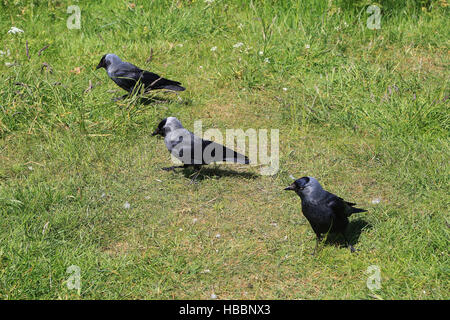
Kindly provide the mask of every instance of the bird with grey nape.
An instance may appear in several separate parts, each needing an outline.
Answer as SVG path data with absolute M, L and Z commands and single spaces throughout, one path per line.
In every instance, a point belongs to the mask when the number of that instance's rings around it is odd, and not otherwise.
M 247 157 L 218 143 L 202 139 L 183 127 L 180 121 L 174 117 L 169 117 L 162 120 L 151 136 L 159 135 L 163 137 L 166 146 L 169 152 L 184 164 L 181 166 L 174 166 L 162 169 L 169 171 L 178 168 L 184 168 L 193 166 L 198 172 L 192 180 L 193 182 L 200 172 L 202 166 L 212 163 L 219 162 L 228 162 L 246 164 L 250 163 Z
M 181 83 L 163 78 L 156 74 L 148 71 L 143 70 L 136 66 L 127 62 L 123 62 L 116 54 L 105 54 L 101 59 L 96 69 L 105 68 L 108 75 L 117 85 L 128 92 L 123 98 L 130 96 L 142 86 L 145 93 L 151 90 L 164 89 L 174 91 L 183 91 L 186 89 L 180 85 Z
M 355 208 L 355 203 L 348 202 L 337 196 L 323 189 L 319 182 L 314 177 L 302 177 L 283 190 L 290 190 L 294 191 L 300 196 L 302 205 L 302 211 L 304 215 L 309 222 L 316 235 L 316 245 L 312 254 L 314 255 L 322 234 L 335 233 L 342 234 L 348 247 L 353 253 L 355 250 L 349 242 L 345 233 L 349 222 L 348 217 L 355 213 L 368 211 L 363 209 Z

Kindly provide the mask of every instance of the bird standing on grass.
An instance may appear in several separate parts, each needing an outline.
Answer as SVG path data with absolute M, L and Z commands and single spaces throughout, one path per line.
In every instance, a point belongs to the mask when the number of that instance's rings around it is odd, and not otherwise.
M 343 235 L 348 247 L 353 253 L 355 250 L 349 242 L 345 234 L 346 229 L 349 223 L 348 217 L 353 213 L 366 212 L 367 210 L 352 207 L 356 204 L 348 202 L 337 196 L 324 190 L 318 181 L 312 177 L 302 177 L 283 190 L 293 190 L 300 196 L 302 204 L 302 211 L 304 215 L 309 222 L 313 230 L 316 234 L 316 245 L 312 254 L 314 255 L 318 245 L 318 243 L 321 239 L 321 234 L 334 233 L 339 233 Z
M 165 89 L 173 91 L 183 91 L 186 89 L 180 85 L 181 83 L 163 78 L 156 74 L 148 71 L 143 70 L 132 64 L 127 62 L 123 62 L 116 54 L 106 54 L 101 59 L 96 69 L 105 68 L 109 77 L 120 87 L 128 92 L 128 94 L 122 97 L 131 96 L 134 92 L 138 91 L 140 86 L 144 87 L 145 92 L 158 89 Z
M 169 152 L 184 163 L 182 166 L 174 166 L 162 169 L 169 171 L 178 168 L 184 168 L 192 166 L 199 171 L 192 180 L 193 182 L 200 172 L 201 166 L 216 162 L 229 162 L 245 164 L 249 164 L 249 159 L 245 156 L 230 149 L 222 145 L 196 136 L 191 132 L 184 128 L 179 120 L 174 117 L 169 117 L 162 120 L 151 136 L 160 135 L 164 138 L 165 144 Z

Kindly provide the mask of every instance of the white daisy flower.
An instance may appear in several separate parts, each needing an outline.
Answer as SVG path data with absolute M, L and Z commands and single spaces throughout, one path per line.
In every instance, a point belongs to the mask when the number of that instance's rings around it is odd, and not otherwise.
M 233 46 L 234 48 L 238 48 L 244 45 L 242 42 L 239 42 L 234 45 Z
M 211 49 L 212 52 L 213 50 L 213 52 L 217 50 L 217 46 L 213 46 Z
M 16 27 L 10 27 L 12 28 L 8 31 L 8 34 L 25 33 L 24 32 L 23 30 Z

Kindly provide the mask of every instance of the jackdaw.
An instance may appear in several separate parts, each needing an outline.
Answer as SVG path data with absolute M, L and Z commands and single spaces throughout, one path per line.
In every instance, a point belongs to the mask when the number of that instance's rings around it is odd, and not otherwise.
M 165 144 L 169 152 L 184 164 L 181 166 L 174 166 L 162 169 L 167 170 L 173 170 L 176 168 L 184 168 L 192 166 L 197 170 L 201 169 L 201 165 L 206 165 L 215 162 L 229 162 L 245 164 L 249 164 L 249 159 L 245 156 L 230 149 L 222 145 L 196 136 L 191 132 L 184 128 L 179 120 L 174 117 L 169 117 L 162 120 L 151 136 L 160 135 L 164 138 Z M 193 179 L 194 181 L 200 172 L 199 170 L 197 174 Z
M 302 212 L 310 224 L 317 237 L 316 240 L 316 245 L 312 254 L 314 255 L 317 248 L 318 243 L 321 239 L 321 234 L 325 233 L 339 233 L 343 235 L 348 247 L 353 253 L 355 250 L 349 242 L 345 234 L 346 229 L 349 223 L 348 217 L 353 213 L 366 212 L 367 210 L 352 207 L 357 204 L 348 202 L 337 196 L 324 190 L 318 181 L 312 177 L 302 177 L 283 190 L 293 190 L 300 196 L 302 205 Z
M 143 70 L 132 64 L 127 62 L 123 62 L 116 54 L 106 54 L 101 59 L 96 69 L 105 68 L 109 77 L 120 87 L 129 93 L 123 97 L 130 95 L 142 85 L 146 93 L 147 91 L 159 89 L 165 89 L 175 91 L 183 91 L 186 89 L 180 85 L 181 83 L 163 78 L 156 74 L 148 71 Z

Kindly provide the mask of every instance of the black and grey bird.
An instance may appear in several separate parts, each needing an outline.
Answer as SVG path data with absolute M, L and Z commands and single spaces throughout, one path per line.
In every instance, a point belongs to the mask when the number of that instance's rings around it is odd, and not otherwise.
M 314 249 L 313 256 L 317 248 L 318 243 L 321 239 L 321 234 L 334 233 L 339 233 L 343 235 L 348 247 L 353 252 L 355 251 L 353 247 L 349 242 L 345 234 L 349 222 L 348 217 L 355 213 L 368 211 L 363 209 L 355 208 L 355 203 L 348 202 L 337 196 L 323 189 L 319 182 L 314 177 L 302 177 L 283 190 L 293 190 L 300 196 L 302 205 L 302 211 L 304 215 L 309 222 L 316 235 L 316 245 Z
M 163 168 L 165 170 L 172 170 L 180 167 L 184 168 L 192 166 L 198 170 L 204 165 L 217 162 L 229 162 L 245 164 L 250 164 L 249 159 L 245 156 L 218 143 L 202 139 L 183 127 L 180 121 L 174 117 L 169 117 L 162 120 L 151 136 L 160 135 L 164 138 L 165 144 L 169 152 L 183 163 L 182 166 Z M 197 178 L 198 173 L 194 178 Z
M 101 59 L 96 69 L 105 68 L 109 77 L 120 87 L 129 93 L 123 97 L 133 94 L 141 85 L 146 92 L 152 90 L 163 89 L 175 91 L 183 91 L 186 89 L 180 85 L 181 83 L 163 78 L 156 74 L 148 71 L 143 70 L 136 66 L 127 62 L 123 62 L 116 54 L 106 54 Z

